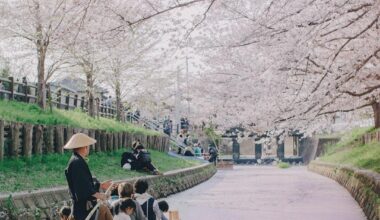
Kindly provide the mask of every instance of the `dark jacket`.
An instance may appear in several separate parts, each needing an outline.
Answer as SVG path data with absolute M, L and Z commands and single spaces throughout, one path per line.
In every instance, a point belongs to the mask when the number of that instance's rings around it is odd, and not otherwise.
M 83 158 L 77 153 L 73 153 L 71 158 L 65 171 L 66 178 L 68 183 L 69 189 L 73 203 L 73 213 L 75 220 L 84 220 L 87 216 L 91 209 L 91 205 L 95 205 L 96 199 L 92 195 L 96 193 L 96 190 L 91 173 L 87 164 Z

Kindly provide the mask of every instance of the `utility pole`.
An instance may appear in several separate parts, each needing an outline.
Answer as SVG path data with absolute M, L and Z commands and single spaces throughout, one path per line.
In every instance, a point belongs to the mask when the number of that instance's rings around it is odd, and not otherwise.
M 177 134 L 179 133 L 179 129 L 180 121 L 179 116 L 180 118 L 180 89 L 179 85 L 180 81 L 180 69 L 178 66 L 176 75 L 177 80 L 175 99 L 175 119 L 174 119 L 176 127 L 175 126 Z
M 190 94 L 189 79 L 188 63 L 188 58 L 186 55 L 186 70 L 187 86 L 187 95 L 188 111 L 188 118 L 190 118 Z

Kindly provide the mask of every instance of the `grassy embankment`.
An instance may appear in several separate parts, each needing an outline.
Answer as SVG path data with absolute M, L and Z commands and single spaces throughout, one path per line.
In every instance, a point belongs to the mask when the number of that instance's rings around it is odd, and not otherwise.
M 79 109 L 70 111 L 55 109 L 51 112 L 48 110 L 44 111 L 35 104 L 29 104 L 18 102 L 0 100 L 0 119 L 13 122 L 21 122 L 34 124 L 55 125 L 65 125 L 73 127 L 91 129 L 98 129 L 117 132 L 124 131 L 135 133 L 141 133 L 149 135 L 157 135 L 158 133 L 130 123 L 121 123 L 114 120 L 100 117 L 99 119 L 93 118 L 82 112 Z
M 360 137 L 366 133 L 374 132 L 375 130 L 368 128 L 359 128 L 346 133 L 342 135 L 341 141 L 334 145 L 330 146 L 326 149 L 326 153 L 319 159 L 322 161 L 353 166 L 355 167 L 372 170 L 380 173 L 380 142 L 375 142 L 364 145 L 359 141 L 358 141 Z
M 55 154 L 39 156 L 34 156 L 29 159 L 24 158 L 14 159 L 10 159 L 0 162 L 0 192 L 12 192 L 45 188 L 66 185 L 64 170 L 71 155 L 68 151 L 64 155 Z M 109 179 L 118 180 L 147 175 L 147 173 L 127 170 L 123 170 L 120 166 L 121 155 L 125 150 L 122 149 L 115 152 L 99 153 L 92 153 L 89 157 L 89 165 L 92 175 L 96 176 L 101 182 Z M 186 160 L 172 157 L 165 153 L 152 150 L 150 150 L 153 163 L 159 170 L 163 172 L 199 165 L 200 163 L 197 161 Z
M 63 155 L 56 154 L 37 156 L 30 158 L 7 159 L 0 162 L 0 192 L 12 192 L 37 189 L 57 186 L 66 185 L 66 181 L 64 175 L 64 170 L 71 154 L 67 152 Z M 149 135 L 158 135 L 158 133 L 129 123 L 121 123 L 114 120 L 105 118 L 95 119 L 88 116 L 79 110 L 72 111 L 68 111 L 53 109 L 53 112 L 42 110 L 36 105 L 0 100 L 0 118 L 7 121 L 31 123 L 32 124 L 57 125 L 64 125 L 81 128 L 102 129 L 110 131 L 124 131 Z M 127 171 L 120 168 L 120 163 L 121 155 L 124 150 L 120 150 L 116 152 L 91 153 L 89 165 L 92 172 L 99 180 L 116 179 L 114 180 L 147 175 L 146 173 L 142 173 L 131 171 Z M 163 172 L 197 165 L 198 162 L 185 160 L 171 157 L 164 153 L 152 150 L 152 159 L 157 168 Z

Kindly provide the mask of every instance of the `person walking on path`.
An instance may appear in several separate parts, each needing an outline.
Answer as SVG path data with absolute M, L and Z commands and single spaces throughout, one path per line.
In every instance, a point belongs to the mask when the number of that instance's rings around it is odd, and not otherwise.
M 65 175 L 68 183 L 70 195 L 73 202 L 73 209 L 72 214 L 76 220 L 85 220 L 87 216 L 91 211 L 93 207 L 95 207 L 97 199 L 101 200 L 105 200 L 109 197 L 105 193 L 101 193 L 96 189 L 93 178 L 86 161 L 89 154 L 90 146 L 96 143 L 95 139 L 91 138 L 84 134 L 80 133 L 73 135 L 64 147 L 64 149 L 73 150 L 73 153 L 68 163 L 68 165 L 65 171 Z M 105 213 L 100 213 L 100 215 L 105 216 L 102 219 L 112 220 L 112 216 L 108 208 L 103 210 L 101 206 L 98 211 L 105 210 Z M 108 189 L 112 183 L 111 181 L 107 181 L 100 184 L 100 188 L 104 190 Z

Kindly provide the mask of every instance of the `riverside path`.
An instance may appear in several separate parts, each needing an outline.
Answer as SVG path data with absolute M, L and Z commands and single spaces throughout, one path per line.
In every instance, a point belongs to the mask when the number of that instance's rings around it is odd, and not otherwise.
M 357 203 L 345 189 L 334 181 L 323 176 L 307 171 L 307 167 L 294 167 L 286 169 L 281 169 L 274 166 L 253 166 L 235 165 L 233 170 L 219 170 L 215 176 L 208 181 L 184 192 L 169 197 L 165 199 L 169 204 L 171 210 L 179 210 L 180 220 L 279 220 L 362 220 L 367 219 Z

